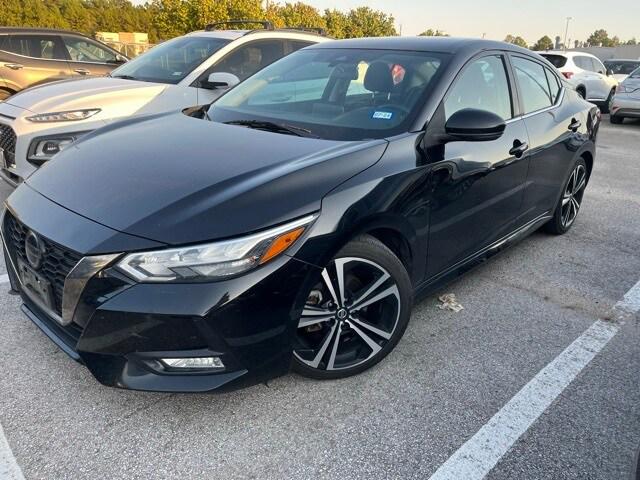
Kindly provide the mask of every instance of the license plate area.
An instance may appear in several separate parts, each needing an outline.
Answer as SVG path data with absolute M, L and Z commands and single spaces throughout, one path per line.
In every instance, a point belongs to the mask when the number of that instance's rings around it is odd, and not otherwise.
M 45 279 L 23 261 L 19 258 L 17 261 L 18 274 L 23 288 L 30 297 L 48 309 L 53 311 L 54 309 L 52 289 L 50 282 Z

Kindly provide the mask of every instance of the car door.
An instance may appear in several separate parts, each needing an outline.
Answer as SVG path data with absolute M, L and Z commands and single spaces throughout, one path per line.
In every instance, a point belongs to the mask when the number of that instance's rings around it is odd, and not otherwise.
M 428 126 L 425 154 L 433 169 L 427 272 L 430 277 L 437 275 L 501 239 L 511 232 L 521 207 L 528 162 L 527 148 L 528 136 L 522 119 L 518 117 L 518 105 L 513 96 L 513 81 L 507 60 L 502 53 L 480 56 L 468 63 L 460 73 Z M 451 114 L 466 108 L 482 109 L 497 114 L 507 122 L 504 134 L 496 140 L 474 142 L 458 141 L 440 142 L 438 138 Z
M 85 76 L 89 75 L 98 76 L 106 75 L 123 62 L 117 53 L 96 42 L 84 37 L 68 35 L 62 35 L 62 39 L 68 56 L 68 61 L 72 76 Z
M 585 86 L 586 90 L 587 100 L 593 100 L 595 101 L 604 99 L 603 94 L 603 88 L 601 79 L 595 71 L 595 66 L 590 57 L 586 56 L 574 56 L 574 62 L 579 68 L 583 70 L 577 77 L 577 80 Z
M 57 35 L 47 34 L 21 34 L 8 34 L 2 45 L 0 68 L 0 74 L 5 80 L 8 87 L 17 91 L 31 86 L 66 77 L 70 72 L 61 38 Z
M 571 167 L 575 149 L 574 136 L 583 134 L 586 127 L 587 119 L 582 117 L 579 102 L 572 102 L 565 98 L 568 94 L 556 73 L 531 57 L 512 55 L 511 60 L 517 84 L 523 117 L 529 135 L 530 151 L 530 159 L 521 219 L 521 223 L 525 223 L 552 212 L 558 200 L 558 195 Z
M 204 72 L 196 82 L 198 86 L 198 104 L 211 103 L 223 93 L 224 89 L 210 89 L 202 87 L 203 81 L 207 79 L 211 73 L 218 72 L 231 73 L 242 81 L 267 66 L 294 51 L 312 44 L 313 43 L 299 40 L 275 39 L 262 39 L 245 43 L 230 52 L 218 62 Z
M 593 57 L 590 59 L 593 67 L 593 71 L 596 76 L 598 80 L 598 99 L 608 99 L 611 91 L 613 83 L 607 75 L 607 69 L 599 59 Z

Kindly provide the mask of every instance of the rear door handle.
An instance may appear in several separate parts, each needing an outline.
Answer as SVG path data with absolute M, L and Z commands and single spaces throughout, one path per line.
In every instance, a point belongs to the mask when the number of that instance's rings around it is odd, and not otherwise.
M 87 75 L 91 73 L 90 70 L 79 68 L 81 69 L 76 69 L 73 71 L 81 75 Z
M 13 70 L 18 70 L 23 68 L 23 66 L 22 64 L 8 63 L 4 66 Z
M 567 128 L 575 133 L 581 126 L 582 125 L 580 121 L 574 118 L 571 122 Z
M 519 140 L 515 140 L 513 146 L 509 151 L 509 154 L 515 156 L 516 158 L 520 158 L 529 148 L 529 146 L 527 142 L 523 142 Z

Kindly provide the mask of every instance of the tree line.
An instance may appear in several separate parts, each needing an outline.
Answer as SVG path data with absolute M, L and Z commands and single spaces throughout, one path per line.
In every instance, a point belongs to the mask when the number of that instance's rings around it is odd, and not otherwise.
M 209 23 L 239 19 L 262 19 L 270 21 L 278 28 L 291 27 L 303 27 L 324 28 L 333 38 L 347 38 L 367 36 L 384 36 L 397 35 L 393 16 L 367 7 L 361 7 L 345 11 L 329 9 L 322 12 L 304 2 L 286 3 L 267 2 L 266 7 L 261 0 L 152 0 L 142 5 L 134 5 L 128 0 L 0 0 L 0 26 L 18 26 L 67 29 L 93 36 L 98 31 L 115 32 L 147 32 L 153 44 L 191 31 L 203 29 Z

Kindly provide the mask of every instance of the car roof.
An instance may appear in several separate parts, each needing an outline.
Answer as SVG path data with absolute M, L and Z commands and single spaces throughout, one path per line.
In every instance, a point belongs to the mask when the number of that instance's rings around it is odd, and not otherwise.
M 570 58 L 577 56 L 586 56 L 596 58 L 599 58 L 594 55 L 587 52 L 577 51 L 566 51 L 552 50 L 546 51 L 538 52 L 541 56 L 546 54 L 562 56 Z
M 74 35 L 89 38 L 84 34 L 68 30 L 60 29 L 41 28 L 19 27 L 0 27 L 0 34 L 36 34 L 40 33 L 49 34 L 57 34 Z
M 255 36 L 267 36 L 270 38 L 298 38 L 301 36 L 317 40 L 318 38 L 329 39 L 326 36 L 300 29 L 260 29 L 254 30 L 226 29 L 224 30 L 206 30 L 196 31 L 186 34 L 190 36 L 196 36 L 227 39 L 234 40 L 248 35 Z
M 307 48 L 347 48 L 380 49 L 435 52 L 446 53 L 457 53 L 461 51 L 470 49 L 481 50 L 507 50 L 518 52 L 532 54 L 529 50 L 508 43 L 496 41 L 480 39 L 456 37 L 388 37 L 362 38 L 342 40 L 336 40 L 315 45 Z

